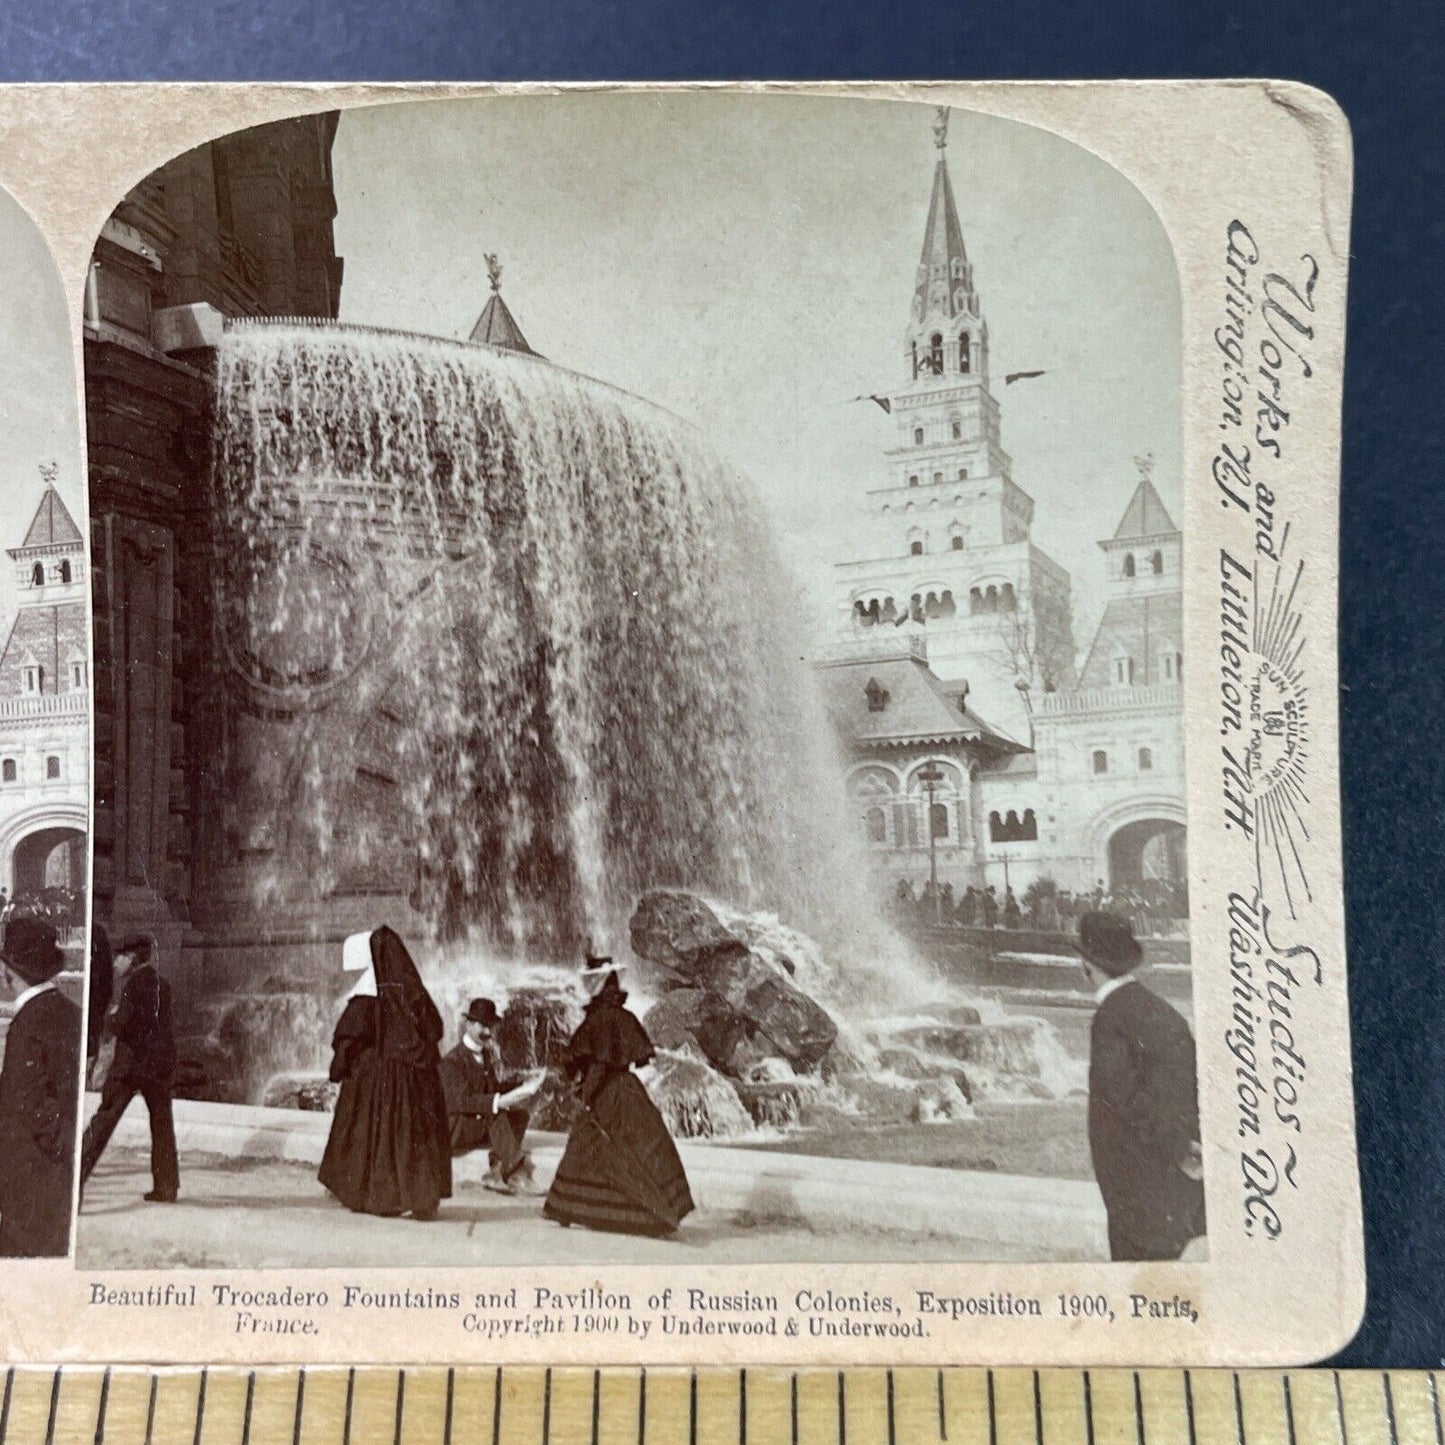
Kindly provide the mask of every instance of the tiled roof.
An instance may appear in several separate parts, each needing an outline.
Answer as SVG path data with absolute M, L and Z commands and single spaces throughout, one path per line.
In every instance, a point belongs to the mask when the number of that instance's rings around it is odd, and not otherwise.
M 1177 532 L 1177 528 L 1150 480 L 1146 476 L 1140 481 L 1112 539 L 1115 541 Z
M 1103 688 L 1114 684 L 1112 661 L 1117 651 L 1134 659 L 1136 685 L 1148 685 L 1164 681 L 1160 671 L 1159 655 L 1167 643 L 1171 651 L 1181 650 L 1183 640 L 1182 597 L 1178 591 L 1153 595 L 1115 598 L 1108 603 L 1079 679 L 1079 689 Z
M 944 155 L 940 153 L 936 168 L 915 293 L 915 315 L 922 316 L 932 309 L 930 297 L 938 278 L 942 278 L 942 287 L 946 294 L 944 305 L 945 314 L 951 317 L 958 313 L 953 261 L 961 261 L 966 269 L 967 260 L 962 231 Z
M 11 550 L 12 556 L 31 548 L 48 548 L 56 545 L 79 546 L 83 543 L 82 535 L 54 487 L 47 487 L 20 548 Z
M 529 344 L 499 293 L 493 291 L 470 335 L 471 341 L 520 352 L 530 355 L 538 355 Z
M 819 669 L 828 709 L 841 735 L 851 744 L 903 744 L 930 741 L 975 741 L 1000 751 L 1021 752 L 1021 746 L 992 728 L 971 709 L 959 706 L 959 693 L 946 687 L 921 660 L 901 656 L 832 663 Z M 882 709 L 870 709 L 868 691 L 872 683 L 888 694 Z

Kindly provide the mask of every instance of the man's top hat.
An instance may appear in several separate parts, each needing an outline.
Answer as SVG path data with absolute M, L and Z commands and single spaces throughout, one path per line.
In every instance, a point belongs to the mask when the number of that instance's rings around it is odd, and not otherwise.
M 57 944 L 57 932 L 52 924 L 42 919 L 22 917 L 13 919 L 5 927 L 3 957 L 9 968 L 32 986 L 48 981 L 61 970 L 63 955 Z
M 1128 920 L 1116 914 L 1107 912 L 1087 912 L 1080 917 L 1078 928 L 1080 952 L 1088 962 L 1110 976 L 1117 977 L 1138 967 L 1143 957 L 1142 947 L 1134 936 Z
M 489 998 L 479 997 L 471 1000 L 468 1006 L 465 1017 L 466 1021 L 477 1023 L 488 1028 L 495 1028 L 500 1021 L 501 1016 L 494 1001 Z

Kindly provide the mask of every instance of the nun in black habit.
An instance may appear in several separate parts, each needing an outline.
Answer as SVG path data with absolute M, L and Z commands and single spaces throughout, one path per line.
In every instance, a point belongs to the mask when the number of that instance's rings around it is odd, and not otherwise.
M 683 1165 L 663 1118 L 632 1069 L 649 1063 L 655 1050 L 638 1017 L 624 1007 L 627 998 L 609 958 L 588 957 L 583 975 L 592 997 L 585 1007 L 583 1021 L 566 1046 L 564 1066 L 575 1085 L 581 1108 L 544 1205 L 544 1215 L 564 1225 L 579 1224 L 595 1229 L 659 1236 L 671 1234 L 694 1206 Z
M 350 1210 L 383 1216 L 410 1214 L 417 1219 L 434 1219 L 441 1199 L 452 1195 L 448 1120 L 439 1069 L 443 1022 L 401 938 L 387 926 L 368 934 L 352 935 L 343 945 L 343 968 L 363 975 L 349 997 L 333 1037 L 332 1081 L 342 1084 L 318 1178 Z

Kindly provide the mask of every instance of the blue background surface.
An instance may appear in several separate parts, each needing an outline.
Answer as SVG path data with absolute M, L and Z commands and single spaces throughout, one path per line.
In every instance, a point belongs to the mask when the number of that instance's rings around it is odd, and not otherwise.
M 1445 738 L 1445 633 L 1440 582 L 1445 539 L 1440 292 L 1445 263 L 1440 101 L 1445 92 L 1439 3 L 1192 4 L 1107 0 L 1073 8 L 1027 0 L 708 4 L 415 0 L 318 5 L 285 0 L 212 3 L 5 3 L 0 18 L 0 77 L 7 80 L 314 79 L 1059 78 L 1265 76 L 1299 79 L 1331 91 L 1352 121 L 1357 157 L 1345 412 L 1342 575 L 1343 723 L 1351 991 L 1371 1288 L 1365 1326 L 1339 1363 L 1435 1367 L 1445 1352 L 1445 1088 L 1442 1084 L 1442 742 Z M 1291 1303 L 1280 1300 L 1281 1327 L 1287 1328 Z

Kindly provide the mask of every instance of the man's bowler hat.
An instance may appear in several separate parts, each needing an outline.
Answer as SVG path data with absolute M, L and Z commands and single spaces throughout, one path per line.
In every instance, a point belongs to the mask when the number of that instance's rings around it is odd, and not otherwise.
M 499 1024 L 501 1016 L 494 1001 L 490 998 L 481 997 L 471 1000 L 465 1016 L 467 1021 L 477 1023 L 488 1028 L 494 1028 Z
M 63 955 L 57 944 L 57 931 L 51 923 L 42 919 L 20 916 L 11 920 L 4 926 L 3 959 L 10 969 L 32 986 L 48 981 L 61 970 Z
M 1086 961 L 1112 977 L 1117 977 L 1138 967 L 1143 957 L 1142 947 L 1133 934 L 1128 920 L 1111 912 L 1089 912 L 1081 916 L 1078 927 L 1078 948 Z

